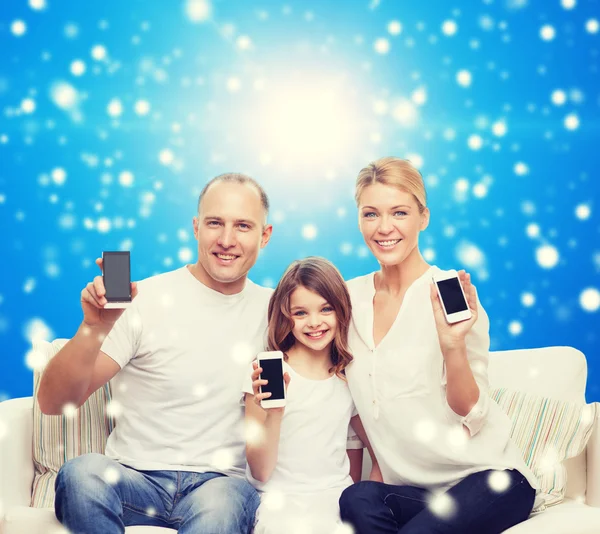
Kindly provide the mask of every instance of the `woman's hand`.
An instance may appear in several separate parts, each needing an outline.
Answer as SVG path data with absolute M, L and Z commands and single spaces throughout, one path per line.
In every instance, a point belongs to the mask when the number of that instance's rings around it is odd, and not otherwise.
M 459 279 L 462 286 L 472 315 L 470 319 L 453 324 L 449 324 L 446 320 L 437 290 L 433 282 L 430 286 L 430 295 L 441 349 L 444 356 L 447 352 L 464 347 L 465 337 L 470 330 L 477 319 L 478 314 L 477 305 L 477 294 L 475 286 L 471 282 L 471 276 L 463 270 L 458 272 Z
M 271 413 L 284 412 L 284 407 L 274 408 L 264 408 L 261 404 L 262 399 L 268 399 L 272 394 L 269 392 L 261 393 L 260 388 L 268 383 L 268 380 L 260 379 L 260 373 L 264 370 L 258 366 L 258 362 L 254 360 L 253 365 L 252 379 L 253 397 L 255 403 L 262 408 L 267 410 Z M 289 374 L 286 371 L 283 376 L 285 390 L 287 395 L 287 389 L 291 378 Z

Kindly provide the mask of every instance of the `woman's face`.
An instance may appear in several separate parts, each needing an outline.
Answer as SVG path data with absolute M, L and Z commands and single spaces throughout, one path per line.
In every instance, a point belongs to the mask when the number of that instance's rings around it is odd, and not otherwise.
M 381 265 L 397 265 L 403 262 L 418 245 L 418 234 L 427 227 L 429 219 L 429 212 L 427 208 L 421 214 L 414 196 L 396 187 L 377 183 L 364 188 L 359 199 L 359 227 L 366 244 L 374 255 Z

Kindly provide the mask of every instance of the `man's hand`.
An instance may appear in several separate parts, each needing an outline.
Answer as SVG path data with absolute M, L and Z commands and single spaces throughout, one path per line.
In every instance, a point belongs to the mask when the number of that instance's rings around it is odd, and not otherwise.
M 84 316 L 83 321 L 84 325 L 90 328 L 110 331 L 124 311 L 123 309 L 104 309 L 104 305 L 107 303 L 106 294 L 102 276 L 96 276 L 92 282 L 88 283 L 81 293 L 81 304 Z M 137 284 L 133 281 L 131 288 L 132 299 L 137 296 Z M 96 263 L 102 271 L 102 258 L 97 258 Z

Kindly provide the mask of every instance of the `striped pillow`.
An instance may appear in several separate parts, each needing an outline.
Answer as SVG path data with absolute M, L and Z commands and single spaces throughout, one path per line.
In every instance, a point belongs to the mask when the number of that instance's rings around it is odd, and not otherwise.
M 560 503 L 564 499 L 567 483 L 567 473 L 562 461 L 577 456 L 584 450 L 591 434 L 596 416 L 597 403 L 589 404 L 564 401 L 542 397 L 524 392 L 501 388 L 490 390 L 490 396 L 510 418 L 512 423 L 511 438 L 521 451 L 526 463 L 538 479 L 540 496 L 543 503 L 533 511 L 540 511 L 546 507 Z
M 80 408 L 61 416 L 43 415 L 37 402 L 34 402 L 33 415 L 33 457 L 35 472 L 32 493 L 31 507 L 48 508 L 54 506 L 54 483 L 58 471 L 65 462 L 80 455 L 93 452 L 104 453 L 107 438 L 114 426 L 114 422 L 105 409 L 110 400 L 110 385 L 106 384 L 91 395 Z M 37 393 L 43 369 L 47 363 L 66 343 L 68 339 L 57 339 L 51 343 L 46 341 L 34 341 L 32 359 L 36 362 L 34 374 L 34 398 L 37 398 Z

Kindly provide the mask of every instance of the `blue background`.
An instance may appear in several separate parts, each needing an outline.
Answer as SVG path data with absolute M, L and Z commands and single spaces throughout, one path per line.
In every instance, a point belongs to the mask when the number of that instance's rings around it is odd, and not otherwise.
M 192 223 L 200 188 L 214 175 L 230 170 L 250 173 L 266 187 L 272 206 L 273 239 L 250 274 L 254 281 L 272 286 L 292 259 L 313 254 L 330 258 L 348 279 L 377 269 L 358 232 L 352 185 L 360 168 L 374 158 L 391 155 L 410 158 L 424 173 L 432 215 L 430 227 L 420 239 L 427 260 L 443 268 L 468 268 L 491 320 L 492 350 L 571 344 L 586 354 L 589 366 L 587 401 L 600 401 L 600 363 L 597 350 L 600 258 L 597 169 L 600 162 L 599 2 L 546 0 L 297 2 L 196 0 L 72 2 L 53 0 L 11 0 L 0 7 L 0 210 L 2 269 L 0 280 L 0 399 L 32 394 L 32 375 L 25 361 L 32 337 L 70 337 L 80 322 L 79 292 L 98 272 L 93 260 L 104 250 L 131 249 L 133 278 L 140 279 L 196 260 Z

